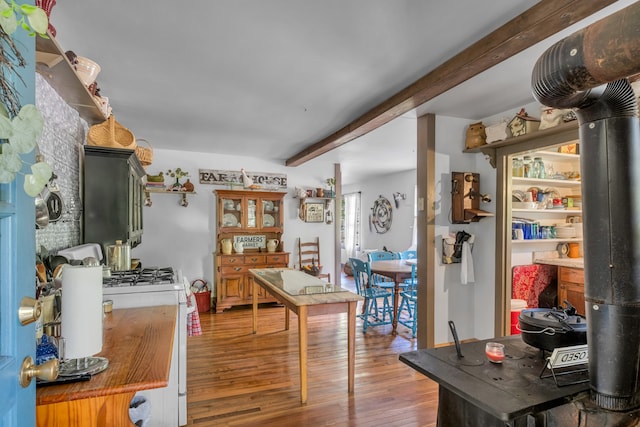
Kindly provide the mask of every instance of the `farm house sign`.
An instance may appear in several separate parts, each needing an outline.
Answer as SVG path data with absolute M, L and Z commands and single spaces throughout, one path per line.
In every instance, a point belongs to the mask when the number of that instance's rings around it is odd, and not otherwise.
M 242 175 L 240 171 L 220 170 L 199 169 L 199 182 L 202 184 L 223 185 L 230 186 L 231 188 L 239 186 L 243 187 Z M 287 188 L 287 178 L 286 174 L 277 174 L 257 172 L 252 172 L 246 171 L 247 175 L 253 180 L 253 183 L 265 189 L 276 190 Z

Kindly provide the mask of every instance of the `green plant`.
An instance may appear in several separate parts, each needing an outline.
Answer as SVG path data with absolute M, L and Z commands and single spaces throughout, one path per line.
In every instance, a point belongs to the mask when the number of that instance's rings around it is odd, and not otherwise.
M 335 184 L 335 178 L 331 177 L 332 178 L 327 178 L 326 181 L 327 185 L 332 189 L 334 188 Z
M 24 162 L 19 155 L 28 153 L 36 148 L 38 139 L 42 132 L 44 121 L 38 109 L 32 104 L 21 107 L 17 90 L 8 76 L 19 76 L 14 67 L 24 67 L 26 64 L 12 37 L 19 27 L 26 31 L 29 36 L 39 35 L 45 38 L 48 25 L 46 13 L 39 7 L 31 5 L 19 5 L 13 0 L 9 3 L 4 0 L 0 0 L 0 98 L 2 102 L 0 113 L 0 183 L 11 183 L 21 171 Z M 33 197 L 40 193 L 49 180 L 52 174 L 51 168 L 45 161 L 39 161 L 31 165 L 31 174 L 24 174 L 24 192 Z
M 173 171 L 171 169 L 167 170 L 166 175 L 171 177 L 180 179 L 181 178 L 190 176 L 188 172 L 184 171 L 180 168 L 178 168 Z

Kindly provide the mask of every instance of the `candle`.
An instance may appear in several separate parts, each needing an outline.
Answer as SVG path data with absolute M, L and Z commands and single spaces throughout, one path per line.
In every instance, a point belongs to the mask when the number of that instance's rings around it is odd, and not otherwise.
M 504 349 L 504 345 L 499 343 L 493 342 L 488 342 L 485 347 L 485 352 L 487 357 L 490 362 L 495 363 L 502 363 L 505 357 Z

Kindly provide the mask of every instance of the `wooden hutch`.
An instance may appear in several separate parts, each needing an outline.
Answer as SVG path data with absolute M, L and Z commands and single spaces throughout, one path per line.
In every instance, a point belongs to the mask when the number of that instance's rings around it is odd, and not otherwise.
M 216 276 L 216 288 L 215 309 L 217 314 L 232 306 L 252 304 L 253 279 L 248 270 L 252 268 L 287 268 L 289 263 L 289 252 L 284 252 L 281 238 L 284 226 L 283 192 L 276 192 L 245 190 L 215 190 L 216 200 L 217 235 L 216 242 L 217 248 L 214 257 L 214 269 Z M 261 289 L 259 297 L 260 303 L 277 301 Z M 279 242 L 274 252 L 267 252 L 267 242 L 275 239 Z M 238 247 L 240 243 L 244 246 L 241 252 Z M 223 252 L 223 245 L 227 250 L 228 254 Z M 228 251 L 230 243 L 232 248 Z

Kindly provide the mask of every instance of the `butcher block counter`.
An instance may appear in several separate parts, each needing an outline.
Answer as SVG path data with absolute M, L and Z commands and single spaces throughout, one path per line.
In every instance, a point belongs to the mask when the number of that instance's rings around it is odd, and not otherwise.
M 164 387 L 168 384 L 174 334 L 178 307 L 173 305 L 129 309 L 117 309 L 106 315 L 104 321 L 103 351 L 96 355 L 109 359 L 109 365 L 106 370 L 95 375 L 88 381 L 57 385 L 51 385 L 36 388 L 36 426 L 107 426 L 111 427 L 126 426 L 134 426 L 128 415 L 129 405 L 136 392 L 141 390 Z

